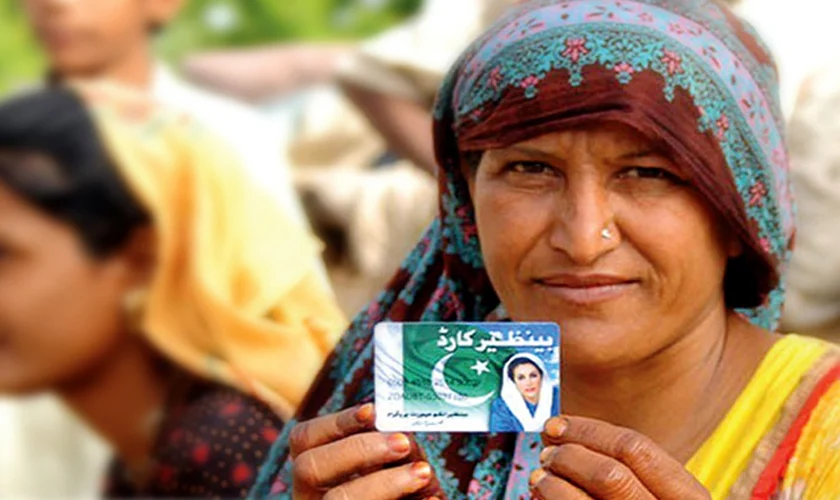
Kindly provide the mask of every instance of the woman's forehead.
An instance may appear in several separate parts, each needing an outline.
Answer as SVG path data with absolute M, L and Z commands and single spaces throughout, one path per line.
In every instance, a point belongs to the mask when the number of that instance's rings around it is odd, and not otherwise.
M 585 148 L 602 155 L 617 155 L 628 156 L 655 155 L 664 154 L 658 142 L 650 139 L 630 126 L 612 122 L 606 122 L 576 128 L 551 132 L 517 142 L 503 148 L 497 148 L 496 151 L 512 152 L 535 155 L 546 154 L 554 154 L 567 152 L 575 148 Z

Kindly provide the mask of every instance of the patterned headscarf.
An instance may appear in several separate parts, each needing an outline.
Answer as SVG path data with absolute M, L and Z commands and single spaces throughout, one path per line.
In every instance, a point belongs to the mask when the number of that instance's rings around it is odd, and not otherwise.
M 743 243 L 744 256 L 728 264 L 725 282 L 727 306 L 737 307 L 757 325 L 775 328 L 783 298 L 779 274 L 788 258 L 793 237 L 793 206 L 789 184 L 775 69 L 768 51 L 754 31 L 720 4 L 707 0 L 534 0 L 513 8 L 463 54 L 444 82 L 435 108 L 435 146 L 439 165 L 440 213 L 383 294 L 357 317 L 315 385 L 298 419 L 304 420 L 372 399 L 372 328 L 379 321 L 463 321 L 484 320 L 500 304 L 484 269 L 471 200 L 460 167 L 467 153 L 502 147 L 562 128 L 607 121 L 626 123 L 663 147 L 684 168 L 692 184 Z M 414 437 L 429 456 L 447 498 L 501 498 L 514 498 L 527 493 L 527 474 L 536 462 L 535 444 L 501 435 L 418 434 Z M 285 437 L 280 437 L 255 492 L 261 495 L 284 492 L 291 479 Z

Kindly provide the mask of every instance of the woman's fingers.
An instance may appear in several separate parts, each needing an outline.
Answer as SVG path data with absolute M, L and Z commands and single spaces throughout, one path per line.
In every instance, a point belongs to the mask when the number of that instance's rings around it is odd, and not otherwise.
M 615 459 L 588 449 L 576 443 L 556 446 L 551 446 L 544 449 L 540 457 L 542 468 L 552 475 L 563 479 L 572 483 L 592 497 L 607 500 L 654 500 L 654 496 L 649 492 L 629 468 Z
M 625 465 L 656 498 L 665 499 L 707 499 L 711 497 L 705 489 L 681 464 L 648 438 L 635 431 L 610 424 L 602 421 L 580 417 L 563 416 L 550 419 L 546 424 L 543 439 L 546 445 L 578 444 L 595 452 L 612 458 Z
M 297 424 L 293 429 L 290 436 L 290 454 L 293 459 L 307 450 L 333 442 L 354 434 L 373 429 L 375 418 L 373 404 L 366 404 L 359 407 L 355 407 Z
M 531 475 L 530 482 L 532 498 L 540 500 L 593 500 L 593 498 L 582 490 L 566 480 L 548 473 L 543 469 L 537 469 Z
M 292 429 L 290 437 L 290 454 L 293 461 L 294 480 L 293 498 L 303 500 L 327 498 L 344 498 L 340 495 L 350 494 L 350 498 L 392 498 L 391 494 L 396 491 L 394 498 L 426 498 L 440 495 L 441 490 L 438 482 L 429 468 L 422 450 L 410 437 L 402 433 L 390 435 L 373 432 L 375 417 L 373 405 L 367 404 L 298 424 Z M 360 484 L 369 484 L 369 478 L 378 478 L 388 480 L 394 476 L 402 481 L 382 490 L 384 496 L 375 496 L 377 490 L 365 491 L 355 496 Z M 329 497 L 324 497 L 325 492 L 331 492 Z M 399 475 L 399 471 L 412 473 Z M 414 463 L 415 469 L 409 468 Z
M 366 471 L 374 471 L 383 466 L 390 464 L 407 456 L 411 449 L 411 443 L 407 435 L 399 433 L 390 435 L 374 432 L 355 434 L 340 440 L 306 450 L 295 457 L 293 466 L 295 484 L 304 485 L 309 489 L 324 490 L 362 473 L 364 477 L 377 474 L 363 474 Z
M 349 481 L 327 491 L 322 500 L 354 500 L 363 498 L 367 500 L 398 500 L 421 490 L 427 486 L 432 476 L 432 472 L 428 463 L 422 462 L 418 462 L 384 470 Z

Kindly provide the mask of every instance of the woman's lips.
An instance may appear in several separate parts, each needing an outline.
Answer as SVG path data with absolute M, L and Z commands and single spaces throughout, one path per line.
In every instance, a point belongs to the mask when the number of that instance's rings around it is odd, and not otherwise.
M 636 280 L 614 275 L 596 274 L 581 275 L 575 274 L 561 274 L 535 280 L 538 284 L 554 295 L 567 302 L 577 305 L 591 305 L 617 299 L 626 293 L 633 290 L 640 282 Z

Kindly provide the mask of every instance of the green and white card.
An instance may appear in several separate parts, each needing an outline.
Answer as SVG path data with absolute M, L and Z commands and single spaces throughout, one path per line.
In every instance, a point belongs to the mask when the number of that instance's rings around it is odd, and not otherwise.
M 375 401 L 377 430 L 388 432 L 541 432 L 547 419 L 559 413 L 560 336 L 559 327 L 553 323 L 484 323 L 476 322 L 454 323 L 385 323 L 376 324 L 374 332 L 375 352 Z

